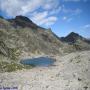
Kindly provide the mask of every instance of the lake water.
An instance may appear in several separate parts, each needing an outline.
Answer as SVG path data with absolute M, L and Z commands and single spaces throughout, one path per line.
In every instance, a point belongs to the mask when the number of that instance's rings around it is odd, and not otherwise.
M 22 60 L 21 59 L 20 63 L 25 65 L 29 65 L 42 66 L 46 67 L 52 65 L 54 65 L 52 64 L 56 61 L 55 60 L 47 57 L 38 57 L 40 58 L 35 58 Z

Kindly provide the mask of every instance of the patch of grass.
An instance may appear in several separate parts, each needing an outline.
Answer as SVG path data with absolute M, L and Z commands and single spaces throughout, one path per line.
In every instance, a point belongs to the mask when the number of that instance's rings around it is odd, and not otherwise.
M 10 53 L 9 57 L 13 60 L 18 60 L 18 58 L 21 52 L 20 53 L 19 49 L 15 48 L 11 49 L 10 49 L 9 53 L 10 51 Z
M 30 69 L 34 67 L 36 66 L 34 65 L 24 65 L 13 62 L 8 63 L 10 62 L 0 61 L 0 72 L 11 72 L 24 69 Z
M 18 64 L 13 62 L 10 63 L 2 61 L 1 63 L 0 61 L 0 71 L 3 72 L 10 72 L 18 70 L 22 70 L 20 69 L 24 68 L 23 65 Z

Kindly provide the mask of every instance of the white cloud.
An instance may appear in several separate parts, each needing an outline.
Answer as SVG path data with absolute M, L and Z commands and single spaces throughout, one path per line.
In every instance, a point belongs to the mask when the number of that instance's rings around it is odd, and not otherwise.
M 83 28 L 86 29 L 90 29 L 90 24 L 86 24 L 86 26 L 85 24 Z
M 66 20 L 68 18 L 65 16 L 61 19 Z
M 20 7 L 24 4 L 21 2 L 20 4 L 20 1 L 16 0 L 12 1 L 14 0 L 3 0 L 5 1 L 1 0 L 0 4 L 1 2 L 1 10 L 7 12 L 5 13 L 11 16 L 15 15 L 18 14 L 17 15 L 22 12 L 22 9 Z M 17 11 L 18 11 L 19 12 L 17 12 Z
M 90 24 L 86 24 L 79 27 L 79 28 L 84 31 L 90 31 Z
M 59 6 L 59 4 L 58 0 L 0 0 L 1 8 L 0 7 L 1 10 L 6 12 L 7 14 L 11 16 L 15 16 L 19 14 L 20 16 L 20 14 L 25 15 L 28 13 L 32 12 L 38 9 L 39 8 L 41 8 L 45 10 L 50 10 L 52 13 L 53 10 L 57 10 Z
M 64 21 L 68 22 L 72 21 L 73 18 L 72 18 L 65 16 L 61 19 Z
M 24 4 L 26 5 L 22 6 L 23 14 L 25 14 L 31 12 L 32 12 L 40 7 L 43 3 L 43 1 L 41 0 L 31 0 L 30 2 L 30 0 L 26 3 L 28 4 Z
M 43 8 L 47 10 L 51 10 L 53 7 L 54 9 L 57 8 L 58 5 L 59 7 L 59 1 L 57 0 L 42 0 L 45 1 L 44 4 Z
M 48 26 L 53 24 L 57 21 L 57 17 L 53 16 L 50 16 L 52 17 L 49 17 L 45 19 L 42 20 L 42 23 L 47 25 Z
M 60 5 L 59 7 L 55 9 L 50 12 L 51 16 L 53 14 L 57 14 L 61 11 L 62 7 Z
M 82 10 L 78 8 L 73 9 L 71 8 L 66 8 L 64 4 L 62 7 L 61 13 L 62 12 L 64 15 L 62 18 L 63 21 L 67 21 L 68 22 L 72 21 L 75 17 L 80 15 L 82 12 Z M 69 0 L 67 0 L 67 1 L 68 1 Z
M 43 2 L 41 1 L 43 0 L 25 0 L 27 1 L 23 0 L 3 0 L 5 1 L 1 0 L 0 4 L 1 2 L 1 10 L 5 11 L 9 16 L 12 16 L 21 15 L 19 14 L 24 15 L 35 10 L 41 6 Z
M 69 13 L 71 15 L 69 16 L 76 15 L 77 15 L 81 13 L 82 11 L 79 9 L 74 9 L 74 10 L 66 8 L 64 5 L 63 7 L 59 4 L 61 4 L 61 1 L 59 0 L 0 0 L 0 4 L 1 4 L 0 10 L 4 11 L 8 16 L 14 17 L 18 15 L 22 15 L 29 16 L 29 18 L 31 18 L 36 24 L 41 25 L 50 25 L 54 24 L 57 20 L 58 18 L 56 16 L 60 11 L 64 13 L 65 14 Z M 63 20 L 67 20 L 65 21 L 69 22 L 73 19 L 70 17 L 63 17 Z M 62 0 L 67 2 L 70 1 L 81 1 L 79 0 Z M 39 8 L 40 10 L 40 11 L 38 10 Z
M 65 2 L 81 2 L 79 1 L 83 2 L 87 2 L 89 0 L 62 0 Z
M 82 11 L 82 10 L 78 8 L 74 9 L 66 8 L 63 4 L 63 7 L 62 12 L 68 14 L 73 15 L 77 15 L 81 13 Z
M 66 2 L 72 2 L 70 1 L 75 2 L 79 2 L 81 0 L 63 0 Z
M 57 20 L 57 17 L 53 16 L 48 16 L 49 13 L 46 11 L 42 12 L 39 13 L 35 12 L 31 18 L 33 21 L 39 25 L 46 25 L 46 26 L 54 24 Z
M 28 16 L 29 14 L 29 17 L 33 19 L 34 21 L 35 22 L 40 25 L 44 24 L 49 25 L 53 24 L 57 19 L 57 17 L 55 17 L 56 14 L 60 12 L 61 8 L 59 0 L 0 0 L 0 4 L 1 4 L 0 10 L 4 11 L 8 16 L 14 17 L 18 15 L 24 15 Z M 38 11 L 38 9 L 40 9 L 44 11 L 42 12 Z M 33 13 L 35 14 L 32 14 Z
M 34 21 L 38 20 L 36 21 L 40 20 L 39 21 L 46 17 L 48 14 L 48 12 L 46 11 L 38 13 L 36 12 L 34 13 L 32 18 Z

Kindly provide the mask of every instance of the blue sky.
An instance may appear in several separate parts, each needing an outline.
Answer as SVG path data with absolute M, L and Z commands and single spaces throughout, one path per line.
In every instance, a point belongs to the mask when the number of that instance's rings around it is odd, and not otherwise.
M 13 18 L 18 15 L 23 15 L 29 17 L 32 21 L 41 26 L 47 28 L 51 28 L 54 33 L 61 37 L 66 35 L 73 31 L 74 32 L 78 33 L 83 36 L 87 38 L 90 38 L 90 0 L 0 0 L 0 15 L 4 16 L 6 18 Z

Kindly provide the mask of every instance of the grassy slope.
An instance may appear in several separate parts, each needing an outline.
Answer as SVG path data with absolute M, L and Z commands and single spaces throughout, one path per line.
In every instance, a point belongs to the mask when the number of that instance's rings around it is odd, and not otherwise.
M 0 69 L 1 69 L 0 71 L 13 71 L 17 69 L 22 69 L 23 67 L 25 68 L 29 68 L 28 66 L 23 66 L 19 64 L 18 65 L 18 61 L 23 54 L 25 56 L 27 53 L 29 57 L 32 53 L 33 54 L 35 55 L 44 53 L 45 54 L 55 54 L 62 53 L 59 50 L 60 47 L 64 45 L 59 41 L 60 40 L 56 38 L 58 37 L 55 37 L 51 31 L 47 30 L 42 30 L 42 28 L 38 28 L 36 31 L 36 29 L 28 28 L 23 28 L 17 27 L 19 28 L 13 28 L 11 24 L 7 21 L 2 19 L 0 19 Z M 31 68 L 32 66 L 29 67 Z

